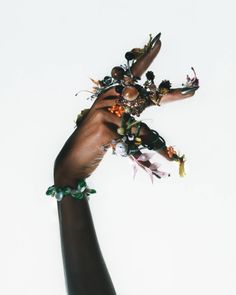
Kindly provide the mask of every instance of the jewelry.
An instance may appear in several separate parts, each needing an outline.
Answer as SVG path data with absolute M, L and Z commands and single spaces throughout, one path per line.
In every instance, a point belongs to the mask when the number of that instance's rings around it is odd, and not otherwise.
M 102 93 L 106 91 L 110 88 L 115 87 L 115 89 L 120 96 L 116 105 L 107 109 L 121 118 L 122 113 L 125 112 L 135 116 L 139 116 L 145 108 L 151 105 L 155 105 L 160 106 L 160 104 L 162 97 L 170 92 L 171 88 L 171 84 L 169 80 L 164 80 L 157 86 L 154 81 L 155 77 L 154 73 L 151 71 L 146 72 L 146 80 L 143 85 L 139 84 L 140 77 L 135 77 L 132 72 L 132 66 L 138 62 L 152 49 L 153 45 L 159 41 L 161 34 L 159 34 L 154 38 L 150 35 L 148 43 L 142 48 L 135 48 L 125 53 L 126 64 L 114 67 L 111 71 L 111 76 L 106 76 L 101 80 L 90 79 L 95 85 L 92 90 L 92 94 L 91 98 L 97 98 Z M 199 86 L 199 82 L 196 76 L 196 74 L 193 68 L 191 68 L 194 73 L 194 78 L 187 77 L 187 82 L 181 86 L 183 86 L 181 93 L 186 94 L 191 91 L 196 90 Z
M 46 195 L 51 195 L 49 196 L 54 197 L 58 200 L 56 201 L 60 201 L 62 200 L 64 196 L 70 196 L 78 200 L 80 200 L 84 198 L 89 198 L 87 197 L 91 194 L 93 194 L 97 192 L 93 189 L 88 188 L 87 184 L 86 184 L 85 180 L 81 179 L 80 181 L 79 179 L 75 189 L 70 187 L 71 186 L 62 187 L 58 187 L 54 185 L 49 187 L 46 192 Z
M 185 166 L 184 166 L 186 161 L 185 156 L 185 155 L 180 156 L 180 154 L 179 156 L 175 150 L 174 150 L 173 146 L 168 146 L 170 147 L 166 147 L 166 153 L 169 158 L 170 159 L 178 162 L 179 164 L 179 175 L 182 177 L 186 175 L 185 170 Z
M 139 82 L 141 76 L 151 63 L 159 51 L 160 47 L 159 39 L 161 34 L 156 35 L 153 39 L 151 35 L 147 44 L 142 48 L 135 48 L 125 53 L 126 64 L 113 67 L 110 76 L 106 76 L 101 80 L 90 79 L 95 85 L 91 92 L 91 99 L 95 99 L 110 88 L 115 88 L 116 92 L 120 94 L 116 104 L 108 108 L 109 111 L 121 118 L 121 127 L 117 129 L 118 138 L 107 144 L 103 145 L 104 152 L 111 146 L 114 155 L 115 154 L 125 157 L 128 156 L 133 160 L 135 167 L 139 166 L 146 170 L 150 175 L 152 180 L 153 175 L 158 177 L 170 175 L 158 170 L 159 164 L 155 163 L 150 163 L 149 160 L 151 158 L 150 153 L 141 153 L 143 149 L 155 150 L 162 149 L 166 157 L 179 163 L 179 173 L 181 177 L 185 175 L 184 167 L 185 159 L 184 155 L 181 156 L 177 154 L 173 147 L 167 147 L 164 139 L 154 130 L 150 130 L 151 134 L 151 143 L 144 143 L 139 133 L 142 125 L 142 121 L 136 121 L 133 116 L 139 116 L 143 112 L 145 108 L 151 105 L 155 105 L 160 106 L 161 101 L 164 96 L 171 92 L 172 86 L 169 80 L 163 80 L 159 85 L 154 82 L 155 76 L 151 70 L 146 73 L 146 81 L 141 85 Z M 187 74 L 187 80 L 179 91 L 183 96 L 193 92 L 199 88 L 199 81 L 193 68 L 191 68 L 194 74 L 194 78 L 190 78 Z M 77 118 L 77 122 L 80 122 L 82 116 Z M 136 128 L 134 134 L 132 126 Z

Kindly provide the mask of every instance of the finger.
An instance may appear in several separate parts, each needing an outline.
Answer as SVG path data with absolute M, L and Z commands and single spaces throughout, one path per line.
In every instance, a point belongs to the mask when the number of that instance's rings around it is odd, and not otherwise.
M 110 96 L 112 97 L 103 98 L 105 99 L 99 101 L 95 103 L 93 108 L 95 109 L 93 110 L 97 110 L 106 108 L 111 107 L 117 104 L 118 102 L 118 98 L 114 98 L 114 96 Z
M 161 33 L 159 33 L 151 42 L 151 46 L 143 55 L 143 56 L 134 63 L 131 68 L 131 71 L 135 77 L 137 77 L 141 78 L 141 77 L 151 64 L 159 52 L 161 47 L 161 43 L 160 39 Z
M 118 99 L 113 96 L 109 96 L 99 101 L 95 101 L 91 108 L 90 109 L 86 109 L 81 112 L 80 115 L 78 115 L 76 122 L 76 126 L 79 127 L 83 120 L 85 120 L 89 113 L 90 116 L 94 116 L 94 114 L 98 111 L 108 111 L 108 107 L 109 108 L 116 105 L 118 101 Z M 102 116 L 100 115 L 98 114 L 98 116 Z
M 172 89 L 167 94 L 162 96 L 160 103 L 161 105 L 166 103 L 179 100 L 184 99 L 191 97 L 195 94 L 195 92 L 199 87 L 197 86 L 195 87 L 188 87 Z
M 104 99 L 108 99 L 112 97 L 114 98 L 115 97 L 119 97 L 120 95 L 121 94 L 117 92 L 115 88 L 116 87 L 112 87 L 110 88 L 98 96 L 99 97 L 95 100 L 95 104 L 96 103 Z
M 104 123 L 113 127 L 117 127 L 115 128 L 121 127 L 121 118 L 105 109 L 99 109 L 96 113 L 96 115 L 95 115 L 98 120 L 98 123 Z

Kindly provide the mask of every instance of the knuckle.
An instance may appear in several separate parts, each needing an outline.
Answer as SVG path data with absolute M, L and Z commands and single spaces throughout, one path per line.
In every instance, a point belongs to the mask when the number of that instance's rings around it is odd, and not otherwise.
M 98 137 L 100 137 L 104 135 L 106 130 L 105 129 L 105 125 L 101 123 L 102 124 L 98 124 L 98 126 L 96 128 L 96 133 Z
M 95 116 L 96 123 L 97 122 L 103 122 L 104 120 L 104 111 L 102 110 L 97 110 Z

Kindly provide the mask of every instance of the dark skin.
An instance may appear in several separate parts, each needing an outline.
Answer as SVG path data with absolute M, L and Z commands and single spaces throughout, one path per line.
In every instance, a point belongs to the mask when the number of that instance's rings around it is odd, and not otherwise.
M 104 261 L 99 245 L 94 226 L 92 217 L 87 199 L 77 200 L 69 196 L 65 196 L 58 204 L 58 210 L 61 238 L 61 242 L 67 289 L 69 295 L 115 295 L 116 293 L 110 276 Z M 97 167 L 104 156 L 105 152 L 101 147 L 106 144 L 119 137 L 116 131 L 118 127 L 121 127 L 121 119 L 107 110 L 111 106 L 115 104 L 120 94 L 112 88 L 98 97 L 87 114 L 83 118 L 80 123 L 68 139 L 62 148 L 55 161 L 54 170 L 54 184 L 60 187 L 67 186 L 76 187 L 77 179 L 85 179 L 89 177 Z M 151 52 L 138 63 L 133 66 L 133 73 L 140 77 L 151 63 L 159 51 L 161 44 L 159 40 L 154 45 Z M 163 103 L 192 96 L 195 90 L 185 95 L 181 94 L 181 89 L 174 89 L 172 92 L 163 97 L 162 102 Z M 152 141 L 151 132 L 147 125 L 143 124 L 141 130 L 141 136 L 144 142 L 148 143 Z M 163 154 L 163 149 L 158 151 Z

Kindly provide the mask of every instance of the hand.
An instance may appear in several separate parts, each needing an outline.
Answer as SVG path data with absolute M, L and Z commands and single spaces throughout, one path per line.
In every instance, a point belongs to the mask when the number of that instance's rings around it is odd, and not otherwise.
M 114 89 L 111 89 L 102 94 L 94 103 L 88 113 L 84 116 L 75 130 L 66 142 L 55 160 L 54 169 L 54 177 L 55 183 L 60 183 L 60 185 L 74 185 L 78 179 L 83 179 L 88 177 L 97 167 L 103 157 L 105 152 L 102 148 L 103 144 L 106 144 L 117 137 L 116 129 L 120 126 L 120 119 L 106 109 L 114 104 L 118 95 Z
M 103 149 L 103 145 L 109 144 L 111 141 L 120 137 L 117 132 L 117 130 L 121 125 L 121 118 L 114 114 L 108 111 L 108 107 L 114 106 L 120 94 L 116 92 L 114 88 L 112 88 L 99 96 L 90 109 L 83 117 L 76 129 L 69 138 L 56 158 L 54 166 L 54 176 L 55 184 L 59 186 L 68 186 L 66 185 L 74 186 L 78 179 L 84 179 L 90 176 L 99 164 L 105 154 L 105 150 Z M 146 143 L 151 139 L 150 129 L 143 123 L 139 134 Z M 133 133 L 135 130 L 134 126 Z
M 99 164 L 105 153 L 103 146 L 120 137 L 117 133 L 117 128 L 121 127 L 121 119 L 117 116 L 108 111 L 108 108 L 115 105 L 120 95 L 113 87 L 100 95 L 99 95 L 89 111 L 83 117 L 79 125 L 66 142 L 55 161 L 54 170 L 54 176 L 55 184 L 59 186 L 64 186 L 68 185 L 72 186 L 76 185 L 77 180 L 89 177 Z M 141 77 L 142 75 L 148 68 L 157 55 L 161 47 L 160 35 L 157 35 L 152 41 L 148 51 L 132 65 L 131 70 L 135 77 Z M 193 95 L 198 87 L 191 87 L 187 89 L 183 88 L 173 89 L 167 94 L 162 97 L 161 103 L 189 97 Z M 152 135 L 147 125 L 142 124 L 140 136 L 143 142 L 147 143 L 152 140 Z M 147 162 L 147 167 L 151 162 Z
M 150 47 L 151 46 L 150 50 L 145 54 L 136 62 L 132 65 L 131 70 L 131 71 L 135 77 L 137 77 L 141 78 L 141 77 L 146 71 L 152 63 L 158 54 L 161 48 L 160 33 L 151 41 Z M 161 105 L 166 103 L 175 101 L 192 97 L 195 93 L 195 91 L 199 88 L 198 84 L 198 80 L 196 76 L 196 74 L 193 68 L 190 68 L 193 70 L 194 74 L 194 78 L 190 79 L 188 75 L 187 78 L 187 85 L 181 88 L 171 88 L 171 90 L 167 94 L 162 97 L 161 101 Z

